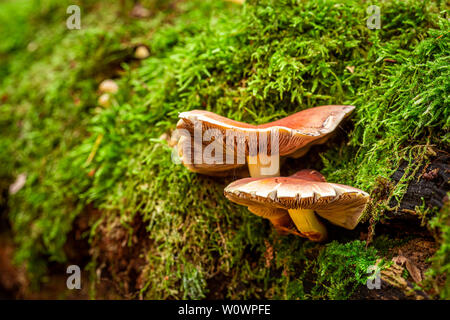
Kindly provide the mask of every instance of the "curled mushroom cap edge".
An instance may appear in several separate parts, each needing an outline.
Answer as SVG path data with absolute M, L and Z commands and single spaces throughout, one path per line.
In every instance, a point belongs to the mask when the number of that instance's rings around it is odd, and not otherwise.
M 183 163 L 192 171 L 209 175 L 226 175 L 231 173 L 236 175 L 236 171 L 242 171 L 243 167 L 247 166 L 251 177 L 264 177 L 279 176 L 280 156 L 284 156 L 298 158 L 307 153 L 311 146 L 324 143 L 334 131 L 342 120 L 350 115 L 355 106 L 335 105 L 327 105 L 304 110 L 276 121 L 260 125 L 253 125 L 229 119 L 211 112 L 203 110 L 194 110 L 180 113 L 177 129 L 183 131 L 186 137 L 178 144 L 179 153 Z M 215 140 L 210 143 L 215 148 L 223 149 L 223 158 L 221 163 L 206 163 L 202 161 L 195 163 L 195 157 L 201 157 L 200 153 L 207 147 L 203 140 L 197 141 L 194 137 L 194 127 L 200 124 L 201 136 L 208 130 L 215 130 L 221 134 L 222 140 Z M 267 138 L 266 152 L 251 153 L 250 142 L 252 136 Z M 235 144 L 228 145 L 226 139 L 228 130 L 238 136 Z M 271 148 L 271 138 L 275 133 L 278 138 L 278 148 Z M 235 162 L 229 163 L 226 158 L 227 152 L 234 155 Z M 243 151 L 245 155 L 244 161 L 236 161 L 238 153 Z M 237 148 L 238 143 L 245 143 L 242 149 Z M 272 170 L 268 170 L 267 162 L 270 164 Z

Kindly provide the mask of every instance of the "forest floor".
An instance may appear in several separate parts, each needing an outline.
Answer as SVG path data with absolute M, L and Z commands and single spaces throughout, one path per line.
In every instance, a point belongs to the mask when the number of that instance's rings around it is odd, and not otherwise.
M 445 1 L 399 0 L 379 1 L 381 28 L 369 29 L 367 4 L 357 0 L 341 1 L 249 0 L 244 3 L 210 0 L 74 1 L 58 0 L 7 0 L 0 3 L 0 257 L 0 298 L 199 299 L 450 299 L 450 206 L 449 202 L 450 150 L 450 22 Z M 286 159 L 280 172 L 284 177 L 306 167 L 320 171 L 329 181 L 355 187 L 370 193 L 371 200 L 358 227 L 350 231 L 328 224 L 330 240 L 319 244 L 292 235 L 280 236 L 269 223 L 223 197 L 223 189 L 237 177 L 213 178 L 196 174 L 171 160 L 170 137 L 177 123 L 179 112 L 202 108 L 235 120 L 256 124 L 269 122 L 308 108 L 330 104 L 355 105 L 355 111 L 326 144 L 314 147 L 301 159 Z M 82 290 L 67 290 L 67 266 L 78 265 L 82 271 Z M 67 28 L 67 8 L 74 3 L 81 7 L 81 29 Z M 381 289 L 367 289 L 371 267 L 376 265 L 381 271 Z M 105 79 L 113 79 L 118 91 L 105 93 L 98 87 Z

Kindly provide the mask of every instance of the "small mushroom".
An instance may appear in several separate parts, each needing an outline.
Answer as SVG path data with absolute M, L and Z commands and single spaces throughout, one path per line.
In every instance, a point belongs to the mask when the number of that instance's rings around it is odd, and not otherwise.
M 327 237 L 327 231 L 325 225 L 317 218 L 316 214 L 336 225 L 351 230 L 356 227 L 369 199 L 369 195 L 364 191 L 348 186 L 326 182 L 325 178 L 318 172 L 314 170 L 302 170 L 291 176 L 287 177 L 257 178 L 246 178 L 235 181 L 225 188 L 224 193 L 228 199 L 238 204 L 247 206 L 252 213 L 269 219 L 277 229 L 289 229 L 288 215 L 302 235 L 313 241 L 324 241 Z
M 116 82 L 110 79 L 105 79 L 107 80 L 102 81 L 99 86 L 99 91 L 102 93 L 110 93 L 114 94 L 118 92 L 119 88 Z
M 150 54 L 149 49 L 145 46 L 141 45 L 137 47 L 135 53 L 135 58 L 140 59 L 145 59 L 150 56 Z
M 151 16 L 151 11 L 143 6 L 139 3 L 135 3 L 134 7 L 133 8 L 130 13 L 130 16 L 136 18 L 147 18 Z
M 110 98 L 110 94 L 106 93 L 104 93 L 98 98 L 98 102 L 100 106 L 105 107 L 109 107 L 110 105 L 111 100 Z
M 177 130 L 185 133 L 180 135 L 178 146 L 179 154 L 182 161 L 189 169 L 195 172 L 210 175 L 220 175 L 236 174 L 236 169 L 247 166 L 251 177 L 272 177 L 279 176 L 280 156 L 284 156 L 298 158 L 307 153 L 311 146 L 324 143 L 337 127 L 340 122 L 354 110 L 354 106 L 328 105 L 307 109 L 276 121 L 260 125 L 253 125 L 232 120 L 207 111 L 195 110 L 178 114 L 180 119 L 177 125 Z M 194 161 L 198 159 L 203 160 L 203 151 L 214 149 L 214 154 L 219 161 Z M 203 138 L 209 134 L 213 136 L 206 139 Z M 218 155 L 219 150 L 222 154 Z

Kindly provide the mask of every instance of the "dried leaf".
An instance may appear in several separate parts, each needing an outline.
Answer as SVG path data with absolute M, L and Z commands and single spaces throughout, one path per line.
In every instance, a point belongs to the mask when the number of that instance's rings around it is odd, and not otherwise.
M 416 283 L 420 283 L 422 281 L 422 277 L 421 272 L 409 259 L 406 262 L 406 267 L 409 273 L 413 279 Z
M 406 268 L 413 279 L 416 283 L 420 283 L 422 281 L 422 277 L 421 272 L 411 261 L 411 260 L 402 255 L 393 258 L 392 261 L 398 265 L 402 266 L 406 265 Z
M 403 255 L 399 255 L 399 256 L 392 258 L 392 261 L 397 264 L 402 266 L 406 263 L 408 259 L 404 256 Z

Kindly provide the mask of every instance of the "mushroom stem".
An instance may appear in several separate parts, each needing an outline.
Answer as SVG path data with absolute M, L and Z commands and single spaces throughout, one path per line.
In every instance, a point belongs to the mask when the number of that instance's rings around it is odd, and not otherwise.
M 307 209 L 289 209 L 288 211 L 290 216 L 294 222 L 299 231 L 310 239 L 310 240 L 319 242 L 324 241 L 327 237 L 327 232 L 326 228 L 323 223 L 319 221 L 313 210 Z
M 257 178 L 270 177 L 275 177 L 280 176 L 280 155 L 266 155 L 261 153 L 256 155 L 247 155 L 247 161 L 249 172 L 251 177 Z

